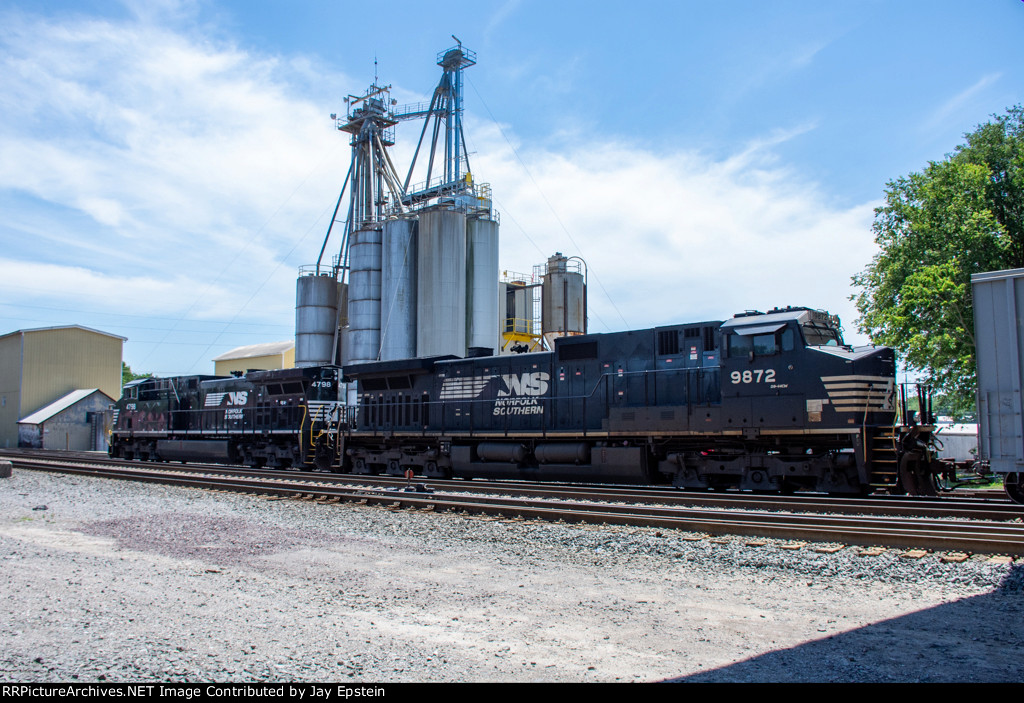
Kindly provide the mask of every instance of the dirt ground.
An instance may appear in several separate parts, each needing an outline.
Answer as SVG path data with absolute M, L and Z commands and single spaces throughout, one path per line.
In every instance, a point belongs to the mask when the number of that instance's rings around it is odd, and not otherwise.
M 862 558 L 853 547 L 833 554 L 784 550 L 776 543 L 750 547 L 742 537 L 720 542 L 646 529 L 559 525 L 345 505 L 323 505 L 19 471 L 0 483 L 0 637 L 0 679 L 7 681 L 989 681 L 1024 681 L 1024 595 L 1020 565 L 994 565 L 979 556 L 964 564 L 941 564 L 936 555 L 909 561 L 894 553 Z

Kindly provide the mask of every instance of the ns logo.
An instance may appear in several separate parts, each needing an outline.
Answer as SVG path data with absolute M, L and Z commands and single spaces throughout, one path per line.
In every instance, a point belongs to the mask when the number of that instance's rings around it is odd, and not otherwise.
M 234 392 L 228 392 L 226 395 L 228 405 L 246 405 L 248 391 L 236 391 Z
M 534 372 L 518 375 L 501 375 L 505 387 L 497 389 L 497 397 L 518 396 L 537 396 L 544 395 L 549 387 L 550 374 L 544 372 Z

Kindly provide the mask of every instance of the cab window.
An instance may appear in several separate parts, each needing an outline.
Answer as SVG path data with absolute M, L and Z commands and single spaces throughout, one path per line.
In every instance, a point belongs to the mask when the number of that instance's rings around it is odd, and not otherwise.
M 772 355 L 778 353 L 778 346 L 775 333 L 770 334 L 756 335 L 752 337 L 752 342 L 753 350 L 756 356 Z
M 755 357 L 775 355 L 782 351 L 793 351 L 795 336 L 793 330 L 788 328 L 777 331 L 760 334 L 750 334 L 746 335 L 735 333 L 728 336 L 728 358 L 743 358 L 748 357 L 752 351 Z
M 843 346 L 843 340 L 838 330 L 828 326 L 813 322 L 807 322 L 802 325 L 801 329 L 805 342 L 809 346 Z
M 728 337 L 728 354 L 729 358 L 743 358 L 748 356 L 753 350 L 752 338 L 748 336 L 736 334 L 730 334 Z

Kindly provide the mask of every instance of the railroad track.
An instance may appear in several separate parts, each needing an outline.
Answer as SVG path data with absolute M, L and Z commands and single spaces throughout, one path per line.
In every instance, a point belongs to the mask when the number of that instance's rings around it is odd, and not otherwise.
M 1024 521 L 1024 507 L 1010 502 L 1000 490 L 985 498 L 926 498 L 882 495 L 865 498 L 848 498 L 814 494 L 779 495 L 732 492 L 682 491 L 668 487 L 649 487 L 563 484 L 539 484 L 520 481 L 423 479 L 437 492 L 500 495 L 519 498 L 539 498 L 633 505 L 650 505 L 825 514 L 891 516 L 1000 521 Z M 286 477 L 290 480 L 364 487 L 385 490 L 400 490 L 408 484 L 407 479 L 391 476 L 358 475 L 295 471 L 274 471 L 216 464 L 164 464 L 108 458 L 97 453 L 80 453 L 76 455 L 49 452 L 7 453 L 0 451 L 0 457 L 29 459 L 33 457 L 50 461 L 78 461 L 86 464 L 143 468 L 162 467 L 169 471 L 258 478 Z
M 717 535 L 731 534 L 793 540 L 1024 556 L 1024 526 L 1019 509 L 1013 522 L 942 517 L 909 517 L 905 515 L 839 515 L 833 508 L 826 514 L 802 512 L 764 512 L 763 508 L 753 508 L 748 496 L 742 496 L 742 507 L 705 506 L 640 502 L 627 503 L 619 490 L 601 489 L 612 502 L 594 502 L 596 494 L 589 488 L 585 501 L 570 490 L 578 487 L 514 487 L 524 491 L 519 496 L 494 495 L 494 490 L 507 491 L 511 487 L 487 485 L 488 492 L 474 494 L 460 490 L 474 483 L 458 481 L 460 492 L 441 490 L 440 481 L 431 481 L 434 493 L 410 491 L 379 481 L 377 486 L 366 486 L 367 478 L 324 474 L 301 475 L 278 472 L 252 476 L 253 472 L 222 467 L 190 467 L 158 465 L 130 466 L 81 460 L 74 463 L 33 457 L 9 457 L 16 467 L 119 479 L 329 502 L 348 502 L 436 512 L 450 511 L 541 520 L 656 527 Z

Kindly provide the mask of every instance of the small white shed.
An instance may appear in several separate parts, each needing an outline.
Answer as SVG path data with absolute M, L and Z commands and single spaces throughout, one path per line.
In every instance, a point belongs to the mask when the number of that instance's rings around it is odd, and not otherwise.
M 114 400 L 97 388 L 75 390 L 24 418 L 18 421 L 18 447 L 75 450 L 93 450 L 106 451 L 111 414 L 109 410 Z

